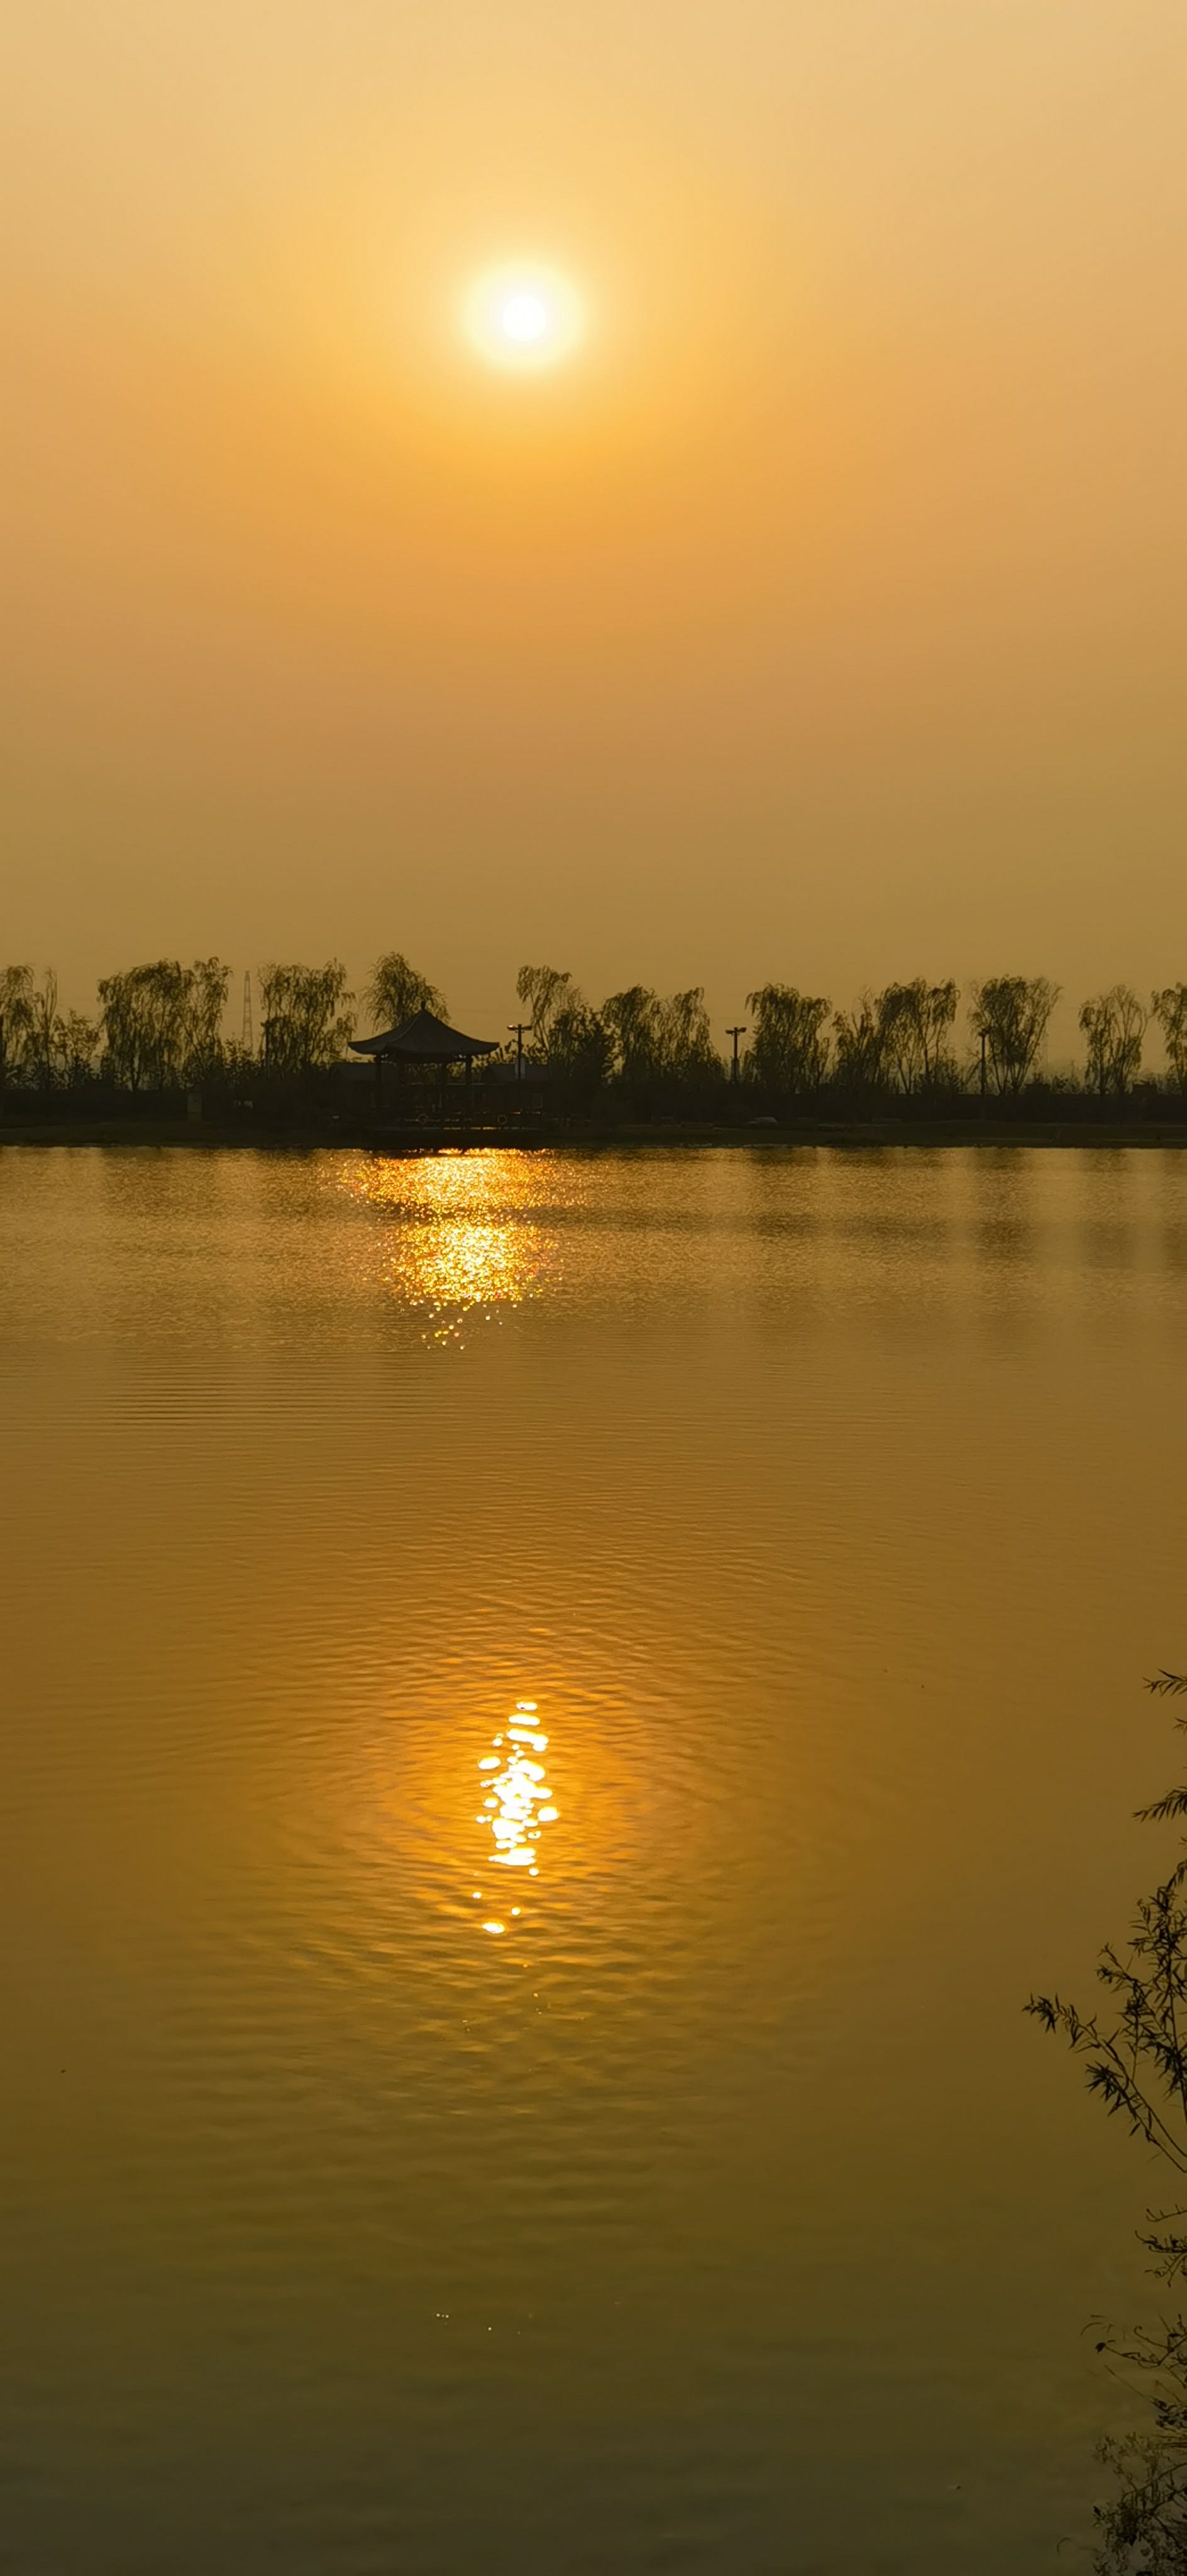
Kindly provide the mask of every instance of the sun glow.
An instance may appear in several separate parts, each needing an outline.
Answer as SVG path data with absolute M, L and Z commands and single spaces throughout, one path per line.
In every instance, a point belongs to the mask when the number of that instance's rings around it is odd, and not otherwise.
M 573 352 L 583 335 L 586 321 L 582 301 L 570 281 L 554 270 L 531 263 L 507 265 L 482 276 L 468 289 L 463 308 L 464 328 L 473 348 L 489 363 L 513 371 L 538 372 L 554 366 Z

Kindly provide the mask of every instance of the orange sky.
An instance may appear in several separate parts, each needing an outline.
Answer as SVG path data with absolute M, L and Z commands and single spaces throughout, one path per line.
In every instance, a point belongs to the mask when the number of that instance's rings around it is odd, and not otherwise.
M 12 403 L 3 480 L 9 621 L 4 714 L 9 843 L 3 955 L 59 964 L 70 1000 L 113 965 L 164 952 L 343 958 L 359 973 L 379 947 L 406 947 L 470 1024 L 501 1027 L 525 956 L 572 968 L 594 997 L 625 982 L 706 983 L 718 1020 L 770 976 L 846 997 L 891 975 L 1049 971 L 1075 996 L 1105 980 L 1187 977 L 1183 602 L 1187 27 L 1181 0 L 529 0 L 41 0 L 8 15 L 2 172 Z M 485 371 L 457 327 L 468 280 L 521 248 L 570 272 L 592 308 L 583 350 L 547 378 Z

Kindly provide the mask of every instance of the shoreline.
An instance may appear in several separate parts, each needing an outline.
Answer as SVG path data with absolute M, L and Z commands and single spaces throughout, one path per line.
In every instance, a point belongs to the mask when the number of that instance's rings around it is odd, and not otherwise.
M 1187 1120 L 1047 1121 L 909 1121 L 886 1118 L 857 1121 L 785 1120 L 759 1128 L 712 1122 L 600 1125 L 539 1123 L 516 1131 L 505 1127 L 421 1124 L 378 1129 L 364 1123 L 311 1121 L 304 1125 L 224 1124 L 188 1119 L 100 1119 L 0 1124 L 0 1149 L 54 1147 L 183 1148 L 305 1152 L 338 1148 L 398 1156 L 454 1150 L 661 1149 L 694 1145 L 755 1149 L 807 1147 L 847 1150 L 899 1148 L 1187 1149 Z

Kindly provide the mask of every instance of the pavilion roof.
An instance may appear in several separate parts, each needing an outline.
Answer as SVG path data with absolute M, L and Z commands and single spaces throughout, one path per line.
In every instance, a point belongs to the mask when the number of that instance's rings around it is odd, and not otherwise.
M 440 1063 L 490 1054 L 496 1050 L 499 1041 L 486 1041 L 461 1033 L 430 1012 L 422 1009 L 394 1028 L 366 1039 L 351 1042 L 353 1052 L 373 1057 L 380 1056 L 432 1063 Z

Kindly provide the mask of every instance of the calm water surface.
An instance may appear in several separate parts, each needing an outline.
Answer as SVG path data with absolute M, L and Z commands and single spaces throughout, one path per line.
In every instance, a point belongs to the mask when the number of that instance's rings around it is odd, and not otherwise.
M 1142 1674 L 1187 1659 L 1181 1504 L 1187 1337 L 1187 1158 L 1156 1154 L 770 1151 L 358 1157 L 10 1149 L 0 1157 L 0 1542 L 6 1583 L 1 2343 L 5 2562 L 24 2576 L 443 2576 L 717 2570 L 729 2576 L 1017 2576 L 1085 2564 L 1095 2436 L 1127 2415 L 1082 2329 L 1141 2297 L 1128 2232 L 1156 2181 L 1018 2009 L 1033 1981 L 1089 1996 L 1092 1958 L 1163 1849 L 1127 1817 L 1176 1767 L 1166 1713 L 1142 1697 Z

